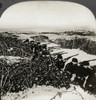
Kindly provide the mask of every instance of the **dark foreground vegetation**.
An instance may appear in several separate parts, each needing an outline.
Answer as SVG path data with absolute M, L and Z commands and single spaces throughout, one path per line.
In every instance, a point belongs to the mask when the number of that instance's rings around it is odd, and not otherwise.
M 39 57 L 38 59 L 30 60 L 25 60 L 23 58 L 20 62 L 12 64 L 8 64 L 6 60 L 5 61 L 1 59 L 0 60 L 0 87 L 1 95 L 3 95 L 7 93 L 8 92 L 17 92 L 22 91 L 28 88 L 32 88 L 34 84 L 35 85 L 44 85 L 49 86 L 47 85 L 53 86 L 57 88 L 67 87 L 66 88 L 67 90 L 70 86 L 70 80 L 67 79 L 69 79 L 67 73 L 64 73 L 60 72 L 54 64 L 54 59 L 50 57 Z M 14 36 L 4 36 L 0 34 L 0 55 L 7 56 L 11 56 L 30 57 L 32 54 L 30 46 L 30 44 L 23 43 L 22 40 L 19 40 L 18 37 Z M 96 54 L 96 43 L 92 41 L 82 38 L 83 39 L 77 38 L 73 39 L 75 40 L 63 40 L 59 39 L 55 41 L 57 43 L 61 45 L 61 47 L 68 48 L 79 48 L 87 52 L 88 53 L 92 54 Z M 94 76 L 93 75 L 92 82 L 94 87 L 93 87 L 90 89 L 89 90 L 90 92 L 96 94 L 96 77 Z M 96 66 L 94 66 L 94 70 L 96 73 Z M 39 40 L 39 38 L 35 37 L 36 40 Z M 47 37 L 44 38 L 48 39 Z M 11 49 L 12 48 L 14 49 Z
M 36 59 L 35 59 L 31 61 L 32 60 L 22 60 L 18 63 L 15 63 L 11 65 L 7 64 L 6 61 L 0 60 L 0 71 L 1 89 L 0 87 L 1 91 L 1 95 L 3 95 L 7 93 L 8 92 L 16 92 L 23 91 L 28 88 L 32 88 L 35 84 L 35 86 L 39 85 L 40 86 L 44 85 L 48 86 L 52 86 L 56 88 L 60 88 L 65 87 L 66 89 L 70 88 L 70 83 L 71 83 L 70 79 L 70 75 L 68 73 L 64 72 L 63 73 L 59 71 L 57 67 L 55 66 L 54 59 L 53 59 L 49 57 L 44 57 Z M 91 92 L 89 93 L 96 94 L 96 78 L 94 73 L 90 82 L 92 85 L 92 87 L 88 88 L 86 89 Z M 96 66 L 94 66 L 94 70 L 96 73 Z
M 5 63 L 1 63 L 0 61 L 0 66 L 3 66 L 1 67 L 0 68 L 1 78 L 0 80 L 2 81 L 1 84 L 2 86 L 1 91 L 2 89 L 2 94 L 6 94 L 8 92 L 17 92 L 22 91 L 28 88 L 32 88 L 34 84 L 35 85 L 40 85 L 53 86 L 57 88 L 64 87 L 68 88 L 70 87 L 69 84 L 68 77 L 62 77 L 65 76 L 64 73 L 60 73 L 60 71 L 56 68 L 57 67 L 53 65 L 49 66 L 49 64 L 51 64 L 50 60 L 47 58 L 43 58 L 41 59 L 40 57 L 40 59 L 32 61 L 27 61 L 29 62 L 22 61 L 19 63 L 14 63 L 13 65 L 9 65 Z

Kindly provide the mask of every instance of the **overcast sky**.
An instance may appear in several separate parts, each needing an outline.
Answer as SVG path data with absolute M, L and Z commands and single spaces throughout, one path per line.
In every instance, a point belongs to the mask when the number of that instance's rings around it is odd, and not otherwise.
M 95 17 L 96 17 L 96 0 L 61 0 L 62 1 L 69 1 L 79 3 L 87 7 L 94 13 Z M 4 10 L 5 9 L 9 6 L 17 2 L 24 1 L 37 1 L 35 0 L 0 0 L 1 3 L 3 3 L 2 10 L 1 8 L 0 15 Z M 50 0 L 53 1 L 57 1 L 55 0 Z M 43 0 L 45 1 L 47 0 Z M 58 0 L 56 0 L 58 1 L 60 1 Z M 39 1 L 40 1 L 41 0 L 39 0 Z
M 73 3 L 60 1 L 54 2 L 49 1 L 45 2 L 35 2 L 29 1 L 31 2 L 20 3 L 10 7 L 4 12 L 0 20 L 1 24 L 0 25 L 7 28 L 15 29 L 32 30 L 37 31 L 35 30 L 42 31 L 64 31 L 64 29 L 87 29 L 85 28 L 91 29 L 96 28 L 96 21 L 94 16 L 90 10 L 83 6 L 82 5 Z

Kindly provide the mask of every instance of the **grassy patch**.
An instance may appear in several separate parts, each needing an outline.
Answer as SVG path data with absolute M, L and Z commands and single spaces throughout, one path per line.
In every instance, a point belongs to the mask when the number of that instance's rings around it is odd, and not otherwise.
M 56 39 L 55 42 L 56 43 L 60 45 L 62 46 L 60 47 L 73 49 L 78 49 L 78 48 L 90 54 L 96 55 L 96 41 L 92 41 L 86 38 L 82 38 L 76 37 L 74 38 L 69 40 L 65 39 Z

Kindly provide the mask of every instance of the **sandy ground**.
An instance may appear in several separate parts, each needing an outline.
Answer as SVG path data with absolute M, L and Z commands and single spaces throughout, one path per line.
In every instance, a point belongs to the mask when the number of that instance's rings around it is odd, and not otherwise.
M 89 92 L 84 92 L 84 90 L 83 90 L 78 86 L 74 86 L 72 85 L 70 89 L 66 90 L 65 88 L 58 89 L 54 88 L 51 86 L 39 86 L 35 87 L 35 85 L 33 88 L 25 90 L 25 91 L 17 93 L 7 93 L 7 95 L 3 97 L 2 96 L 2 100 L 96 100 L 96 97 L 95 96 L 88 93 Z
M 80 54 L 79 55 L 74 57 L 77 58 L 79 62 L 85 61 L 88 60 L 96 59 L 96 55 L 87 54 L 87 53 L 79 49 L 67 49 L 61 48 L 57 49 L 54 49 L 54 51 L 50 53 L 64 52 L 68 54 L 62 54 L 63 58 L 63 59 L 76 54 Z M 96 65 L 96 61 L 90 61 L 90 64 L 91 66 Z M 52 45 L 51 45 L 49 44 L 48 43 L 48 47 L 53 47 L 51 46 L 53 45 L 54 48 L 56 45 L 57 44 L 53 44 L 52 42 Z M 73 59 L 72 58 L 67 61 L 69 62 Z

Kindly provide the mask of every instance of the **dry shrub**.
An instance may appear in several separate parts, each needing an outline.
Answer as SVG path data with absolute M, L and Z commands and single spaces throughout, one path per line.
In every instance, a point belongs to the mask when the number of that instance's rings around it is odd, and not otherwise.
M 15 63 L 11 65 L 8 65 L 6 62 L 3 66 L 3 63 L 1 60 L 2 63 L 0 63 L 1 64 L 0 68 L 0 72 L 1 78 L 0 80 L 2 80 L 2 94 L 6 94 L 8 92 L 16 92 L 23 91 L 27 88 L 32 88 L 34 84 L 35 85 L 47 85 L 47 86 L 49 85 L 57 88 L 64 87 L 68 88 L 69 86 L 70 80 L 69 82 L 67 77 L 66 79 L 64 76 L 65 73 L 60 73 L 60 72 L 54 64 L 46 57 L 47 58 L 41 58 L 37 60 L 31 61 L 25 61 L 21 60 L 19 63 Z M 52 64 L 51 66 L 48 65 Z
M 76 37 L 74 38 L 69 40 L 63 39 L 57 39 L 56 38 L 55 43 L 57 43 L 61 45 L 61 47 L 66 48 L 74 49 L 78 49 L 78 48 L 90 54 L 96 55 L 96 42 L 94 41 L 89 40 L 85 38 L 80 38 Z

